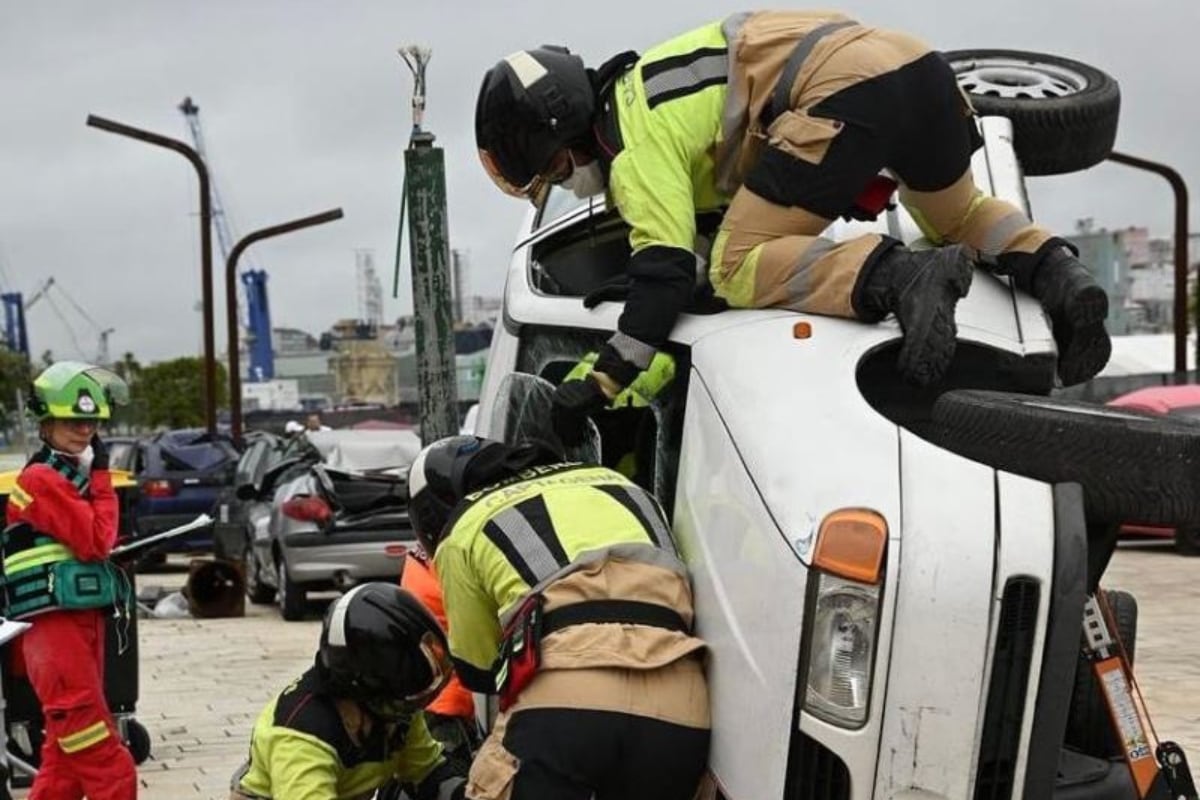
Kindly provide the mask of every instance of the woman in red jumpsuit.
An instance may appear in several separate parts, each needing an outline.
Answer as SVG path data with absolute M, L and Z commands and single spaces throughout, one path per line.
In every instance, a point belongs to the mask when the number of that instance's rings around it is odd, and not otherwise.
M 60 361 L 35 379 L 29 410 L 37 416 L 43 445 L 20 474 L 6 508 L 7 525 L 25 522 L 45 543 L 47 536 L 54 543 L 37 547 L 52 559 L 90 564 L 105 561 L 117 538 L 118 504 L 108 468 L 108 451 L 97 435 L 99 422 L 109 418 L 115 393 L 125 388 L 114 375 L 86 364 Z M 135 763 L 121 739 L 105 697 L 103 683 L 105 620 L 109 608 L 66 609 L 52 606 L 28 617 L 33 626 L 17 641 L 26 672 L 41 705 L 45 719 L 45 738 L 30 800 L 130 800 L 138 795 Z M 10 555 L 5 549 L 6 578 L 11 578 Z

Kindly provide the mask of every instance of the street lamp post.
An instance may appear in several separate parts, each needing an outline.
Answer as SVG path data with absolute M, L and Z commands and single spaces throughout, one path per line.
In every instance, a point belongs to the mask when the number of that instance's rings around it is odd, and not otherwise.
M 236 444 L 240 447 L 242 442 L 242 416 L 239 337 L 237 320 L 236 265 L 243 251 L 255 242 L 305 228 L 343 218 L 343 209 L 337 208 L 325 212 L 254 231 L 241 238 L 233 247 L 227 258 L 225 274 L 225 298 L 227 322 L 227 334 L 229 353 L 229 371 L 231 434 Z
M 1182 383 L 1187 370 L 1186 343 L 1188 331 L 1188 320 L 1187 307 L 1189 226 L 1188 219 L 1188 191 L 1180 173 L 1167 165 L 1118 152 L 1112 152 L 1108 157 L 1111 161 L 1160 175 L 1171 184 L 1175 197 L 1174 236 L 1174 264 L 1175 286 L 1174 303 L 1175 365 L 1176 378 Z M 1197 309 L 1197 365 L 1200 369 L 1200 303 Z
M 89 114 L 86 125 L 175 151 L 186 157 L 196 170 L 199 179 L 201 231 L 201 262 L 203 329 L 205 410 L 206 428 L 210 436 L 216 436 L 216 361 L 215 356 L 212 265 L 211 224 L 212 213 L 208 171 L 199 153 L 183 142 L 148 131 Z

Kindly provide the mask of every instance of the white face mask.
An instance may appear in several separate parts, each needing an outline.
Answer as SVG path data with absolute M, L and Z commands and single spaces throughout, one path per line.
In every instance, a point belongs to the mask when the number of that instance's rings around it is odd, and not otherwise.
M 577 165 L 572 154 L 571 159 L 573 168 L 569 177 L 560 184 L 571 191 L 577 197 L 581 199 L 588 199 L 595 195 L 603 193 L 606 187 L 603 172 L 598 161 L 593 161 L 585 165 Z

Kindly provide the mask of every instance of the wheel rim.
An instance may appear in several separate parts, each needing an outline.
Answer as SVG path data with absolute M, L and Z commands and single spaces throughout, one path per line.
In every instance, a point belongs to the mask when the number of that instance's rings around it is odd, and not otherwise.
M 953 61 L 951 65 L 960 86 L 971 95 L 988 96 L 1009 99 L 1057 99 L 1078 94 L 1088 87 L 1089 81 L 1083 74 L 1065 67 L 1008 57 L 988 57 Z

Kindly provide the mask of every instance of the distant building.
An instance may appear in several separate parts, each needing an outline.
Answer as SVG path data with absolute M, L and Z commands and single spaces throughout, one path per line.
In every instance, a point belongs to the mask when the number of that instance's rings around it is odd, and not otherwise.
M 318 349 L 318 340 L 307 332 L 294 328 L 272 328 L 272 345 L 277 358 L 280 354 L 310 352 Z
M 1109 296 L 1109 315 L 1105 325 L 1111 335 L 1121 335 L 1129 333 L 1131 328 L 1129 311 L 1131 279 L 1128 253 L 1121 231 L 1092 230 L 1089 225 L 1080 224 L 1075 234 L 1066 238 L 1079 249 L 1079 259 L 1089 268 L 1096 280 Z
M 1109 332 L 1115 335 L 1163 333 L 1173 331 L 1176 281 L 1174 243 L 1171 238 L 1152 238 L 1147 228 L 1131 226 L 1120 230 L 1092 229 L 1089 219 L 1079 223 L 1076 233 L 1067 238 L 1080 249 L 1080 259 L 1091 269 L 1097 280 L 1110 296 Z M 1195 297 L 1197 271 L 1200 266 L 1200 234 L 1190 237 L 1188 251 L 1188 299 Z
M 276 378 L 294 383 L 303 408 L 326 408 L 350 402 L 377 404 L 387 406 L 416 402 L 418 394 L 416 371 L 416 340 L 413 316 L 398 317 L 393 324 L 350 318 L 340 319 L 318 337 L 297 328 L 275 328 L 272 333 Z M 493 328 L 499 317 L 502 301 L 498 298 L 470 296 L 461 298 L 462 319 L 456 324 L 454 332 L 458 397 L 463 401 L 475 400 L 479 396 Z M 277 405 L 277 399 L 267 399 L 267 389 L 262 387 L 247 392 L 255 406 Z M 241 362 L 244 385 L 248 385 L 248 360 L 244 354 Z M 371 288 L 375 283 L 367 279 L 364 284 Z M 379 304 L 372 302 L 367 304 L 373 309 Z
M 321 350 L 317 338 L 299 328 L 273 328 L 272 333 L 276 379 L 295 383 L 302 407 L 323 407 L 331 404 L 336 392 L 335 380 L 329 366 L 329 352 Z M 249 361 L 244 346 L 240 363 L 244 387 L 253 386 L 249 374 Z M 244 396 L 259 402 L 259 392 L 269 391 L 264 389 L 247 389 Z M 271 400 L 272 405 L 278 401 Z

